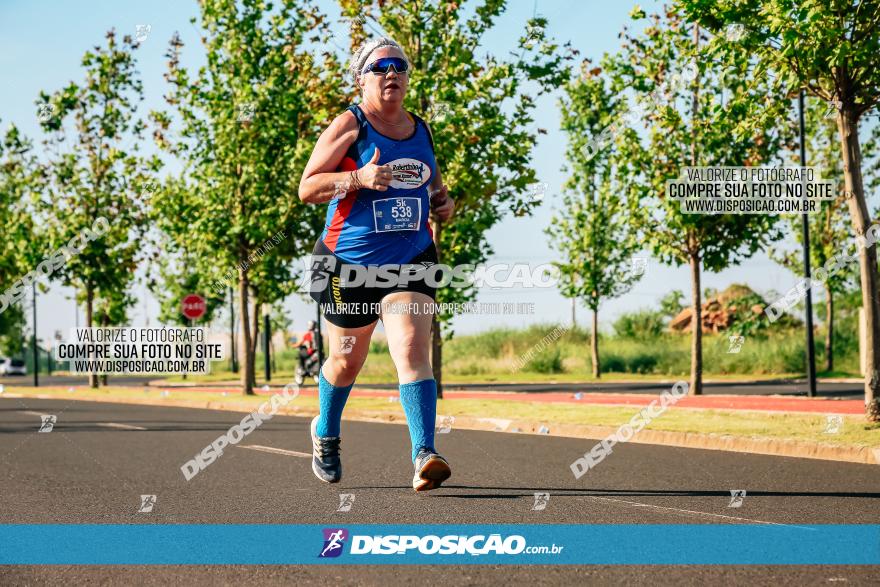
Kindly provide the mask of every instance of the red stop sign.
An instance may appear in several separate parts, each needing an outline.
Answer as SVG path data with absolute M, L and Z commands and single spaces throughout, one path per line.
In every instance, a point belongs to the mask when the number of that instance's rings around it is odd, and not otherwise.
M 206 302 L 204 298 L 197 294 L 189 294 L 183 298 L 181 305 L 181 311 L 184 316 L 192 320 L 196 320 L 204 315 L 206 311 Z

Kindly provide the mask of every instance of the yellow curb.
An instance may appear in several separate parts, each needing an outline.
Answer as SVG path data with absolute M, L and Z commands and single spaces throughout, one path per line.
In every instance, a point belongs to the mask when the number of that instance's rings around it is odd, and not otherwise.
M 830 444 L 787 439 L 750 438 L 714 433 L 688 433 L 669 431 L 641 430 L 629 442 L 635 443 L 778 456 L 870 464 L 880 464 L 880 447 L 848 447 Z M 551 423 L 465 416 L 455 416 L 453 429 L 460 429 L 600 440 L 616 432 L 617 427 Z M 30 397 L 170 407 L 182 407 L 231 411 L 246 413 L 255 410 L 259 404 L 245 404 L 235 399 L 194 400 L 169 397 L 119 398 L 84 395 L 80 392 L 66 396 L 22 395 L 18 397 Z M 344 420 L 406 425 L 405 416 L 399 412 L 348 409 Z M 282 415 L 310 417 L 318 414 L 317 408 L 281 406 L 277 412 Z

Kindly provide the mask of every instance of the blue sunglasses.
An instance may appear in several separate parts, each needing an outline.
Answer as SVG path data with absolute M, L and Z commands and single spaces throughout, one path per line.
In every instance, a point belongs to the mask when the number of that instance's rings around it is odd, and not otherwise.
M 372 72 L 375 74 L 387 74 L 389 69 L 393 67 L 395 72 L 399 74 L 408 72 L 408 64 L 406 60 L 398 57 L 387 57 L 378 59 L 367 66 L 363 69 L 362 73 Z

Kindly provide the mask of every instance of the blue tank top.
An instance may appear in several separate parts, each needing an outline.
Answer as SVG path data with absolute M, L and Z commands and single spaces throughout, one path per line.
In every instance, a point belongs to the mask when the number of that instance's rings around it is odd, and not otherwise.
M 429 184 L 437 172 L 433 144 L 425 122 L 414 114 L 415 131 L 408 139 L 395 140 L 381 134 L 371 125 L 358 105 L 353 105 L 348 108 L 356 117 L 359 127 L 358 137 L 348 150 L 337 171 L 351 171 L 364 167 L 373 157 L 377 147 L 380 151 L 379 165 L 389 165 L 392 169 L 393 181 L 386 191 L 377 191 L 364 188 L 350 192 L 343 198 L 331 200 L 328 206 L 324 229 L 320 238 L 327 248 L 345 261 L 362 265 L 406 264 L 432 244 L 432 234 L 429 225 Z

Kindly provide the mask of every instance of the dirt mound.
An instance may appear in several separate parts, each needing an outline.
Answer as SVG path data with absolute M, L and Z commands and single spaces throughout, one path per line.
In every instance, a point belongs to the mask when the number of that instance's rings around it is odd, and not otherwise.
M 742 318 L 743 314 L 754 317 L 760 316 L 766 304 L 762 297 L 746 285 L 734 284 L 722 292 L 710 298 L 702 304 L 701 320 L 703 333 L 717 333 L 728 329 L 738 318 Z M 672 319 L 669 325 L 670 330 L 677 332 L 687 332 L 691 331 L 692 309 L 688 306 Z

